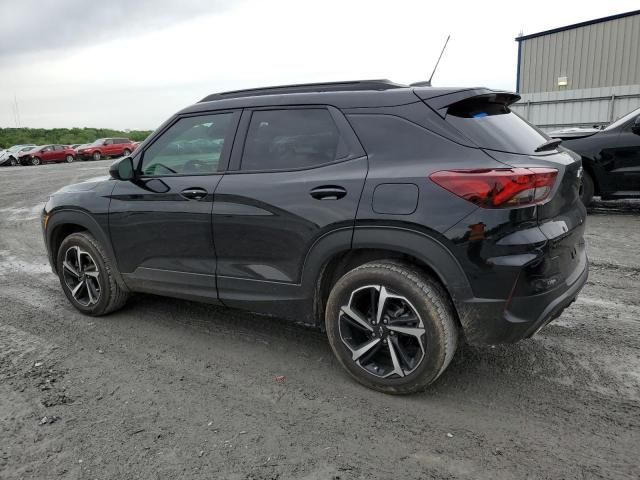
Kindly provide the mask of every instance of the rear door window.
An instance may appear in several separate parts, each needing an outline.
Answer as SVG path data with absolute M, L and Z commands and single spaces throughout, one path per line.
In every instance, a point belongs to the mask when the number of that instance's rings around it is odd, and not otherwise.
M 290 109 L 262 110 L 253 111 L 246 138 L 241 164 L 241 170 L 286 170 L 310 168 L 329 163 L 341 158 L 343 151 L 340 132 L 329 111 L 325 108 L 294 108 Z
M 513 153 L 528 154 L 536 154 L 535 150 L 551 139 L 546 134 L 510 110 L 508 103 L 499 95 L 484 95 L 463 100 L 448 107 L 445 119 L 481 148 Z M 539 153 L 548 154 L 548 150 Z

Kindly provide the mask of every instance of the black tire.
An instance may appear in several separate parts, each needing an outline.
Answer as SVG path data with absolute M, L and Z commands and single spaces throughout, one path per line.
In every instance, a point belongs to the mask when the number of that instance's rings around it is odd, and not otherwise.
M 131 151 L 127 149 L 126 148 L 123 152 L 123 157 L 126 157 L 130 155 L 131 153 Z
M 17 166 L 18 164 L 17 160 L 13 157 L 11 157 L 10 160 L 10 166 Z
M 101 158 L 101 153 L 97 151 L 93 153 L 92 157 L 94 161 L 99 161 Z
M 581 186 L 580 187 L 580 197 L 582 202 L 585 206 L 589 206 L 593 199 L 595 188 L 594 181 L 591 175 L 585 170 L 583 173 Z
M 41 164 L 41 159 L 38 157 L 33 157 L 31 160 L 31 165 L 36 166 L 42 165 Z
M 66 160 L 67 163 L 72 163 L 74 162 L 74 158 L 73 155 L 67 155 L 65 160 Z
M 57 271 L 63 291 L 73 306 L 81 312 L 88 315 L 95 316 L 106 315 L 123 307 L 130 294 L 118 284 L 113 275 L 112 271 L 115 267 L 111 263 L 103 248 L 92 235 L 86 232 L 78 232 L 70 235 L 63 240 L 57 253 Z M 98 283 L 99 289 L 93 288 L 95 303 L 91 304 L 86 304 L 74 296 L 69 282 L 78 277 L 71 274 L 64 264 L 67 255 L 73 255 L 73 250 L 78 248 L 85 254 L 85 264 L 89 263 L 89 259 L 94 263 L 97 270 L 95 277 Z M 92 280 L 86 274 L 86 280 Z M 76 265 L 71 265 L 79 272 Z M 84 292 L 89 293 L 86 287 Z
M 421 391 L 436 380 L 448 366 L 457 348 L 458 332 L 454 310 L 446 293 L 438 283 L 412 265 L 389 260 L 367 263 L 352 270 L 339 279 L 331 290 L 325 311 L 325 325 L 331 348 L 341 364 L 358 382 L 372 389 L 391 394 L 406 394 Z M 352 304 L 356 295 L 367 295 L 366 290 L 378 285 L 378 296 L 383 290 L 393 296 L 389 299 L 402 298 L 406 301 L 406 306 L 415 312 L 422 323 L 423 334 L 409 338 L 424 349 L 421 358 L 411 369 L 403 368 L 410 364 L 405 362 L 406 352 L 401 355 L 390 350 L 399 351 L 399 342 L 405 342 L 399 333 L 393 338 L 384 335 L 395 335 L 387 330 L 386 334 L 381 331 L 387 327 L 391 330 L 395 320 L 384 321 L 385 325 L 376 324 L 371 311 L 359 317 L 379 332 L 370 333 L 363 329 L 366 335 L 372 335 L 370 341 L 366 336 L 356 347 L 346 345 L 358 335 L 343 334 L 343 330 L 351 330 L 354 324 L 344 312 L 345 305 L 353 312 Z M 389 379 L 373 373 L 380 371 L 375 361 L 365 366 L 353 360 L 362 345 L 367 345 L 377 338 L 382 339 L 376 344 L 377 353 L 372 357 L 381 356 L 382 361 L 388 352 L 394 368 Z M 378 301 L 374 292 L 371 296 L 371 305 Z M 398 366 L 401 375 L 395 374 Z M 361 358 L 371 354 L 372 350 Z M 384 367 L 381 373 L 386 374 Z

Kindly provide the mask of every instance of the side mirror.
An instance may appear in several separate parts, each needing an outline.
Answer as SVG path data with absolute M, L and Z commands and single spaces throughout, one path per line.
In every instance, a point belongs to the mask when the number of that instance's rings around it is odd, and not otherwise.
M 117 180 L 128 181 L 135 179 L 135 174 L 133 165 L 133 161 L 131 157 L 125 157 L 111 164 L 109 171 L 111 177 Z

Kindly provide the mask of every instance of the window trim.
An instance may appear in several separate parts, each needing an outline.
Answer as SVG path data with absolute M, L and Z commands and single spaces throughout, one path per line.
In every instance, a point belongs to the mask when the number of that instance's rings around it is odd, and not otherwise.
M 324 104 L 297 104 L 293 105 L 273 105 L 257 107 L 252 107 L 244 109 L 237 131 L 229 164 L 226 174 L 245 174 L 291 172 L 311 170 L 341 163 L 366 156 L 365 151 L 350 125 L 340 110 L 333 106 Z M 328 110 L 340 135 L 343 139 L 348 152 L 345 156 L 337 158 L 333 161 L 311 166 L 292 168 L 242 170 L 242 162 L 251 119 L 254 112 L 261 111 L 286 110 L 300 110 L 317 109 Z
M 162 126 L 158 132 L 146 142 L 143 150 L 138 156 L 134 170 L 137 178 L 145 179 L 160 178 L 192 177 L 197 176 L 208 176 L 221 174 L 227 169 L 232 147 L 236 137 L 242 109 L 225 109 L 223 110 L 213 110 L 176 115 Z M 230 129 L 230 137 L 228 142 L 225 140 L 220 156 L 217 168 L 215 171 L 204 173 L 182 173 L 158 175 L 145 175 L 141 172 L 144 161 L 144 157 L 148 149 L 160 138 L 176 124 L 181 120 L 186 118 L 199 117 L 222 114 L 228 114 L 232 114 Z

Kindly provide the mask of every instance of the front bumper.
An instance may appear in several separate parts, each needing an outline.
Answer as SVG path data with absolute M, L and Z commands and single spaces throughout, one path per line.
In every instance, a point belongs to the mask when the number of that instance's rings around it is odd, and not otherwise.
M 466 341 L 471 344 L 490 344 L 513 343 L 532 336 L 538 331 L 560 315 L 576 298 L 588 279 L 588 261 L 586 253 L 586 247 L 583 243 L 579 253 L 580 257 L 576 267 L 564 282 L 553 289 L 540 294 L 515 297 L 509 300 L 474 298 L 464 301 L 458 308 L 459 317 L 463 327 Z

